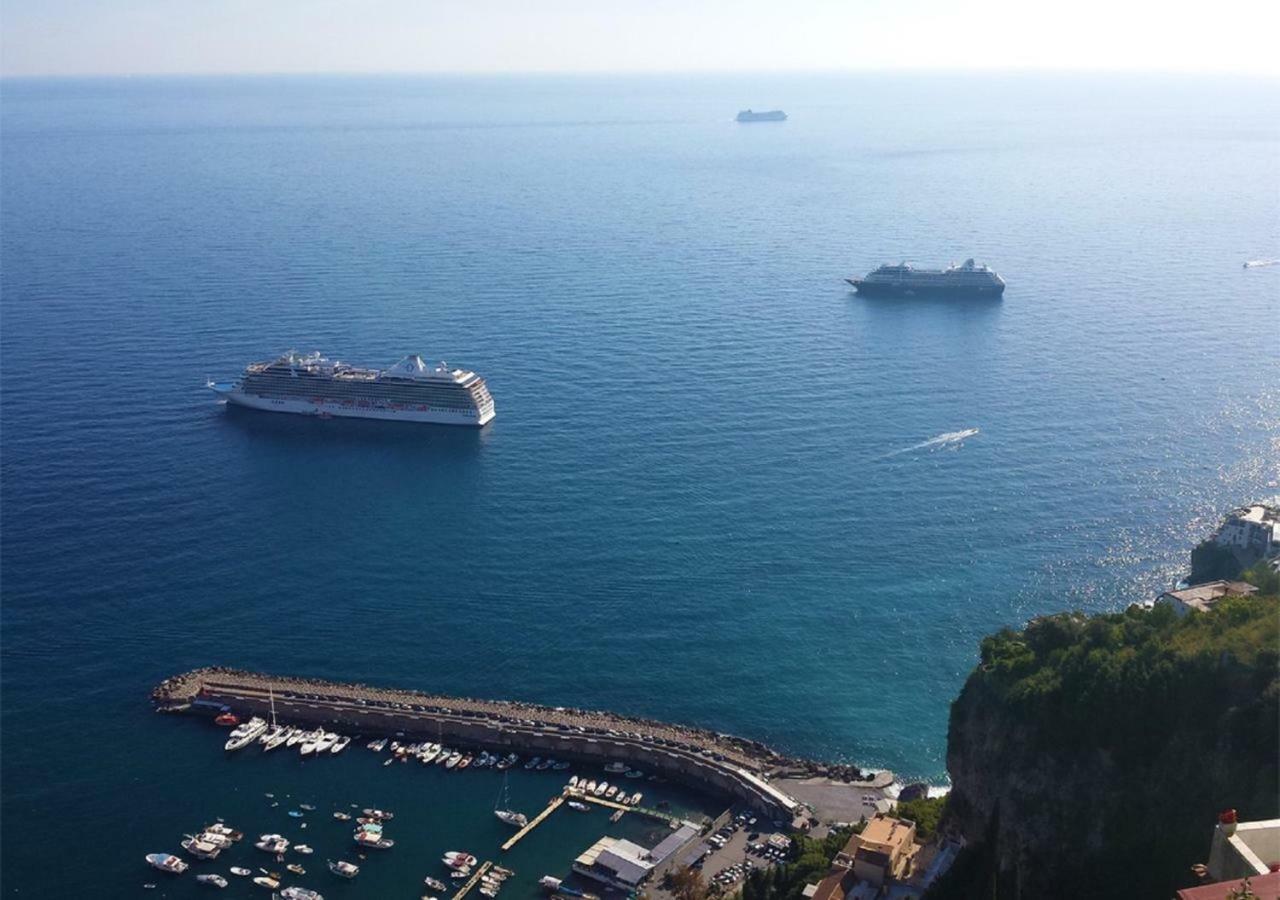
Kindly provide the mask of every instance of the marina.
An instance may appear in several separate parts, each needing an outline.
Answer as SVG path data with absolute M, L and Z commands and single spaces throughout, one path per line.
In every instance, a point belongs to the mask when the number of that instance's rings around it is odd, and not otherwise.
M 781 776 L 822 772 L 817 764 L 788 758 L 756 742 L 699 729 L 602 712 L 510 702 L 451 697 L 347 683 L 300 679 L 207 667 L 168 678 L 151 692 L 156 709 L 167 712 L 249 720 L 249 731 L 261 736 L 268 727 L 263 716 L 284 716 L 298 728 L 308 727 L 328 747 L 341 739 L 338 732 L 393 736 L 407 744 L 415 737 L 432 739 L 415 745 L 414 756 L 425 764 L 442 762 L 449 769 L 479 765 L 507 768 L 513 755 L 535 754 L 523 766 L 543 769 L 570 764 L 612 765 L 624 780 L 628 771 L 648 772 L 789 821 L 802 811 L 801 804 L 773 781 Z M 446 760 L 442 751 L 445 743 L 456 747 Z

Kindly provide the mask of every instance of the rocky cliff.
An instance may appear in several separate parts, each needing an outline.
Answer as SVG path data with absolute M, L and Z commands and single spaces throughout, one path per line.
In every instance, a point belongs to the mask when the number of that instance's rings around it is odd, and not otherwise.
M 1100 616 L 1060 615 L 1035 621 L 1022 631 L 1006 631 L 984 640 L 980 662 L 951 708 L 947 762 L 954 783 L 944 827 L 963 835 L 970 846 L 935 896 L 1021 898 L 1084 897 L 1171 897 L 1175 888 L 1190 883 L 1189 866 L 1205 858 L 1218 810 L 1234 806 L 1247 818 L 1273 818 L 1280 812 L 1277 783 L 1280 688 L 1277 678 L 1280 601 L 1273 596 L 1229 599 L 1212 612 L 1177 619 L 1167 607 Z

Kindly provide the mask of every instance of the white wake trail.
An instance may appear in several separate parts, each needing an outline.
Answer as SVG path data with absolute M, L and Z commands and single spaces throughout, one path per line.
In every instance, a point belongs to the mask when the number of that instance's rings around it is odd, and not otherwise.
M 878 458 L 886 458 L 922 450 L 933 450 L 938 448 L 958 445 L 968 438 L 978 435 L 980 432 L 980 428 L 970 428 L 957 431 L 943 433 L 916 444 L 887 453 Z

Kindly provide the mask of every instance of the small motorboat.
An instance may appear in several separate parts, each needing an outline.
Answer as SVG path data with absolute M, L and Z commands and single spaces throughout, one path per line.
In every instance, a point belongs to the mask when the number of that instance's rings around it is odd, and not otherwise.
M 227 887 L 229 883 L 226 878 L 220 875 L 211 873 L 209 874 L 196 875 L 196 882 L 214 886 L 221 889 Z
M 478 862 L 477 857 L 469 853 L 462 851 L 448 851 L 442 856 L 446 863 L 452 865 L 456 862 L 468 866 L 475 866 Z
M 602 781 L 596 785 L 592 792 L 595 796 L 600 797 L 604 796 L 609 787 L 608 781 Z
M 299 804 L 299 808 L 305 811 L 314 811 L 316 808 L 316 806 L 311 804 L 301 803 L 303 804 Z
M 333 813 L 333 818 L 340 821 L 347 821 L 351 820 L 350 814 L 341 811 L 337 811 Z
M 172 854 L 160 853 L 146 854 L 145 860 L 150 867 L 172 874 L 181 874 L 189 868 L 189 864 Z
M 579 781 L 578 776 L 574 775 L 575 776 L 571 776 L 568 783 L 571 788 L 577 788 Z
M 300 818 L 304 817 L 305 813 L 300 810 L 289 810 L 287 814 L 292 818 Z
M 453 871 L 450 876 L 452 879 L 461 880 L 470 877 L 471 873 L 470 867 L 462 867 L 464 868 Z
M 251 870 L 246 868 L 233 866 L 230 869 L 231 874 L 241 877 L 248 876 L 252 874 Z
M 594 793 L 597 786 L 597 781 L 591 780 L 585 783 L 585 787 L 580 781 L 579 786 L 587 793 Z
M 429 888 L 436 891 L 443 892 L 447 890 L 445 883 L 437 879 L 430 877 L 426 877 L 424 880 L 424 885 Z
M 641 770 L 629 770 L 625 773 L 625 777 L 632 779 L 635 779 L 644 777 L 644 774 Z
M 239 724 L 239 720 L 237 716 L 228 711 L 222 713 L 215 718 L 215 724 L 226 727 L 232 727 Z
M 352 879 L 358 875 L 360 870 L 359 866 L 349 862 L 340 860 L 336 861 L 329 860 L 328 867 L 331 873 L 343 878 Z
M 280 887 L 280 880 L 267 875 L 254 877 L 251 882 L 260 887 L 266 888 L 274 891 Z
M 352 739 L 348 736 L 339 736 L 330 748 L 330 753 L 335 755 L 343 751 L 350 744 Z
M 606 799 L 612 799 L 616 795 L 618 788 L 612 785 L 607 788 L 604 794 Z
M 291 863 L 286 866 L 286 869 L 294 874 L 301 875 L 306 873 L 305 867 L 297 863 Z
M 508 825 L 519 828 L 525 827 L 528 823 L 528 819 L 526 815 L 522 813 L 510 810 L 500 809 L 495 809 L 493 814 L 501 821 Z
M 524 769 L 529 770 L 534 770 L 541 762 L 541 757 L 535 756 L 525 763 Z
M 627 771 L 628 767 L 623 763 L 615 761 L 607 764 L 602 768 L 607 774 L 621 774 Z
M 586 804 L 576 800 L 570 800 L 567 804 L 570 808 L 580 812 L 588 812 L 590 807 Z
M 536 766 L 536 770 L 543 771 L 552 767 L 556 761 L 552 758 L 545 759 Z
M 294 847 L 295 852 L 305 855 L 310 855 L 315 851 L 309 845 L 303 844 L 296 844 Z
M 619 809 L 614 811 L 610 817 L 610 821 L 614 823 L 620 821 L 624 814 L 624 810 Z
M 634 806 L 638 806 L 643 796 L 642 793 L 637 792 L 630 797 L 629 801 L 629 805 Z
M 570 762 L 558 761 L 552 767 L 554 771 L 563 771 L 568 770 L 571 766 Z
M 365 816 L 382 820 L 390 820 L 394 818 L 394 814 L 392 812 L 371 808 L 365 808 L 361 810 Z

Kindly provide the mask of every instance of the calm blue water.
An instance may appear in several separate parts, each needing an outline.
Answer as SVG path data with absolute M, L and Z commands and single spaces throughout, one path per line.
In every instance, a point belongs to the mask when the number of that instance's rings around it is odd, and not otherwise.
M 327 776 L 281 763 L 226 762 L 204 726 L 152 715 L 145 697 L 155 680 L 191 666 L 216 663 L 647 714 L 749 735 L 790 751 L 942 778 L 947 709 L 988 631 L 1060 608 L 1115 609 L 1170 582 L 1219 511 L 1280 484 L 1280 268 L 1242 270 L 1243 260 L 1280 256 L 1280 93 L 1275 82 L 1137 78 L 867 76 L 668 79 L 268 79 L 3 82 L 0 95 L 4 853 L 5 893 L 52 897 L 101 880 L 124 891 L 147 879 L 138 861 L 217 812 L 244 827 L 268 831 L 262 791 L 392 805 L 402 795 L 370 759 L 337 760 Z M 291 346 L 384 365 L 413 350 L 473 368 L 489 379 L 499 417 L 482 433 L 229 413 L 201 385 Z M 994 264 L 1010 284 L 1003 303 L 892 302 L 851 297 L 840 278 L 899 258 L 937 265 L 969 256 Z M 406 895 L 459 828 L 491 828 L 492 783 L 478 781 L 470 813 L 446 788 L 418 779 L 434 830 L 415 861 L 394 862 Z M 739 127 L 731 116 L 743 106 L 786 108 L 790 122 Z M 554 872 L 600 830 L 600 819 L 545 857 Z M 941 434 L 975 428 L 969 439 L 906 450 Z M 342 896 L 381 896 L 372 878 Z

